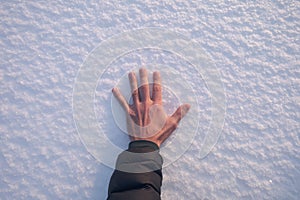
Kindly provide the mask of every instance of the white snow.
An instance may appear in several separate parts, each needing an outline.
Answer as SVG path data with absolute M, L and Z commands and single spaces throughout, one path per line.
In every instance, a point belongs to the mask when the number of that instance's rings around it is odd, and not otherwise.
M 198 90 L 200 114 L 199 131 L 188 150 L 177 160 L 163 169 L 164 178 L 162 192 L 162 199 L 196 199 L 300 199 L 300 65 L 299 61 L 300 3 L 295 0 L 262 0 L 258 1 L 210 0 L 201 1 L 193 0 L 157 1 L 144 0 L 122 1 L 97 1 L 93 0 L 81 1 L 30 1 L 14 0 L 0 2 L 0 83 L 0 199 L 105 199 L 108 185 L 112 169 L 98 162 L 89 152 L 81 141 L 73 119 L 72 95 L 77 73 L 88 54 L 102 42 L 117 34 L 141 28 L 157 27 L 180 33 L 198 43 L 213 62 L 220 73 L 226 97 L 226 115 L 221 137 L 209 155 L 203 159 L 198 156 L 211 119 L 211 108 L 209 92 L 204 80 L 198 77 L 193 77 L 193 72 L 184 70 L 189 64 L 183 59 L 172 53 L 150 49 L 141 49 L 122 56 L 110 64 L 110 69 L 105 78 L 99 81 L 95 91 L 95 110 L 97 118 L 101 119 L 101 113 L 111 107 L 100 102 L 104 99 L 110 99 L 110 87 L 117 83 L 128 69 L 155 64 L 173 66 L 179 73 L 188 78 L 190 85 Z M 117 126 L 107 127 L 106 135 L 114 145 L 125 148 L 128 142 L 127 136 L 120 131 Z M 171 93 L 165 92 L 166 101 L 172 110 L 174 106 Z M 112 124 L 113 117 L 106 120 L 98 120 L 100 125 Z M 166 144 L 171 146 L 177 131 Z M 179 89 L 174 85 L 174 91 Z

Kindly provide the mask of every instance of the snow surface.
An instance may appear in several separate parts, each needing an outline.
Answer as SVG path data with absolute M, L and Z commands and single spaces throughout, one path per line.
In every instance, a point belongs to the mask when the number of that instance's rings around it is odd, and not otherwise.
M 73 120 L 72 99 L 73 88 L 78 70 L 91 51 L 101 43 L 114 35 L 139 28 L 158 27 L 178 32 L 199 43 L 208 56 L 212 59 L 220 72 L 226 95 L 226 116 L 223 131 L 217 144 L 205 159 L 198 158 L 203 134 L 197 134 L 190 148 L 175 162 L 163 169 L 164 177 L 161 199 L 300 199 L 300 69 L 299 62 L 300 2 L 295 0 L 267 0 L 253 1 L 221 0 L 133 1 L 38 1 L 0 1 L 1 40 L 0 95 L 0 199 L 105 199 L 108 185 L 112 169 L 98 162 L 87 150 L 81 141 Z M 127 55 L 114 62 L 111 66 L 127 66 L 132 63 L 135 67 L 149 62 L 175 66 L 180 70 L 180 65 L 189 65 L 181 59 L 171 54 L 157 50 L 143 49 Z M 202 79 L 196 79 L 192 84 L 196 85 L 203 95 L 200 104 L 202 117 L 200 131 L 207 132 L 210 116 L 209 94 Z M 124 148 L 129 140 L 115 127 L 109 128 L 114 134 L 108 136 L 113 143 Z M 112 94 L 100 92 L 103 88 L 99 83 L 95 91 L 95 112 L 108 107 L 100 103 L 99 99 Z M 125 69 L 121 67 L 108 74 L 108 78 Z M 107 119 L 110 123 L 114 119 Z

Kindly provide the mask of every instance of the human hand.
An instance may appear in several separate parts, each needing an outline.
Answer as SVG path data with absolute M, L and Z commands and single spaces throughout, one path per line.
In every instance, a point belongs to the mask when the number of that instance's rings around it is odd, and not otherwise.
M 137 80 L 134 72 L 130 72 L 128 75 L 130 83 L 131 90 L 133 102 L 132 106 L 129 104 L 121 93 L 118 88 L 113 88 L 112 92 L 124 110 L 126 114 L 127 125 L 127 129 L 130 136 L 131 141 L 140 140 L 146 140 L 151 141 L 155 143 L 159 146 L 168 138 L 177 127 L 180 121 L 186 114 L 190 108 L 190 104 L 184 104 L 177 108 L 177 110 L 170 116 L 167 115 L 163 107 L 162 102 L 162 90 L 160 72 L 153 72 L 153 83 L 152 98 L 150 95 L 150 90 L 148 80 L 147 71 L 144 67 L 139 70 L 140 80 L 140 87 L 138 88 Z

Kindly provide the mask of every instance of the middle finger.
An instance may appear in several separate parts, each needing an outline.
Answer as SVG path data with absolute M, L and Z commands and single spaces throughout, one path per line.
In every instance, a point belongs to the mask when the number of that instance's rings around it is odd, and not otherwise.
M 145 68 L 141 68 L 139 71 L 140 77 L 140 82 L 141 84 L 140 89 L 140 93 L 141 101 L 146 101 L 150 99 L 150 95 L 149 88 L 148 79 L 147 70 Z

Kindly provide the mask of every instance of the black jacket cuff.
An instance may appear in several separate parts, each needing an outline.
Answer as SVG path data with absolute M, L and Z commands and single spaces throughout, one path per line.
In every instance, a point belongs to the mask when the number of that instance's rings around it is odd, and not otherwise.
M 163 160 L 159 153 L 159 146 L 154 143 L 150 141 L 144 140 L 138 140 L 140 141 L 136 141 L 130 142 L 128 149 L 120 154 L 117 160 L 116 165 L 116 169 L 120 171 L 132 173 L 142 173 L 154 171 L 159 170 L 161 170 L 163 162 Z
M 157 144 L 151 141 L 145 140 L 135 140 L 137 141 L 133 141 L 129 143 L 128 151 L 138 153 L 145 153 L 154 151 L 159 150 L 159 148 Z

